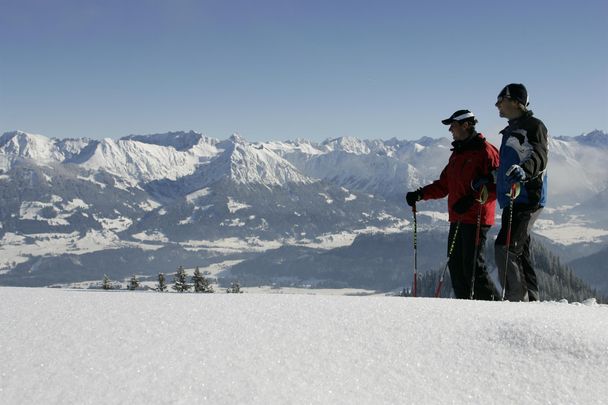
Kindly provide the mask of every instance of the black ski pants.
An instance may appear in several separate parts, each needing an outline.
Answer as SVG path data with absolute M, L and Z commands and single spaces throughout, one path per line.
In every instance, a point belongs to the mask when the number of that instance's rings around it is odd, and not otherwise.
M 541 207 L 529 207 L 515 205 L 511 217 L 509 206 L 503 210 L 501 228 L 495 242 L 495 259 L 499 274 L 501 285 L 506 281 L 505 290 L 505 299 L 511 301 L 530 301 L 539 300 L 539 292 L 536 274 L 531 262 L 530 253 L 530 232 L 542 209 Z M 511 236 L 507 254 L 506 242 L 509 226 L 511 221 Z
M 531 260 L 530 248 L 531 238 L 529 234 L 526 242 L 524 245 L 521 257 L 522 270 L 523 270 L 528 292 L 528 297 L 529 301 L 540 301 L 540 296 L 536 273 L 532 265 Z M 530 225 L 528 228 L 531 229 Z
M 449 259 L 448 263 L 452 285 L 456 298 L 463 299 L 469 299 L 471 290 L 472 278 L 472 272 L 475 268 L 474 295 L 474 299 L 481 300 L 489 300 L 498 299 L 498 293 L 487 271 L 485 260 L 485 252 L 486 236 L 490 226 L 481 225 L 480 229 L 479 244 L 477 251 L 477 257 L 475 257 L 476 228 L 476 224 L 451 223 L 450 228 L 448 242 L 448 254 L 452 242 L 455 243 Z

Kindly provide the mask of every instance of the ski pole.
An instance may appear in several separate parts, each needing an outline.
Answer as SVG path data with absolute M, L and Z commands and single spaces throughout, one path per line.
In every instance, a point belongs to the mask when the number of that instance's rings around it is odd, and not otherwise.
M 506 250 L 506 257 L 505 262 L 503 282 L 502 289 L 501 300 L 504 301 L 506 289 L 507 273 L 508 268 L 509 252 L 511 233 L 514 200 L 519 193 L 519 183 L 513 183 L 511 187 L 509 195 L 510 199 L 509 208 L 509 218 L 507 231 L 505 248 Z
M 415 203 L 412 207 L 414 230 L 413 238 L 414 254 L 414 267 L 413 290 L 412 288 L 413 297 L 416 297 L 417 289 L 417 226 L 416 207 Z
M 439 298 L 441 291 L 444 279 L 444 276 L 449 264 L 449 260 L 453 251 L 458 233 L 459 228 L 460 224 L 459 220 L 456 225 L 456 226 L 448 252 L 447 261 L 445 266 L 441 274 L 438 285 L 435 292 L 435 298 Z
M 480 238 L 481 217 L 483 205 L 486 203 L 488 196 L 488 192 L 486 186 L 482 185 L 481 190 L 480 188 L 479 196 L 476 200 L 479 204 L 476 226 L 476 233 L 472 272 L 471 281 L 470 299 L 473 300 L 474 296 L 475 279 L 477 263 L 477 257 L 479 248 Z

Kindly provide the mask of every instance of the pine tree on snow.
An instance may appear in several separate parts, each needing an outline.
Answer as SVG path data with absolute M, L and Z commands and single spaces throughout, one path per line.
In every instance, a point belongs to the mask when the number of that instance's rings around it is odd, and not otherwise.
M 186 278 L 187 276 L 183 266 L 180 265 L 176 274 L 174 278 L 174 284 L 172 287 L 175 291 L 180 292 L 188 291 L 190 289 L 191 285 L 188 284 Z
M 435 297 L 436 290 L 443 270 L 442 268 L 422 273 L 418 273 L 416 297 Z M 453 297 L 453 292 L 449 272 L 446 271 L 440 293 L 440 298 L 448 298 Z M 399 292 L 398 296 L 403 297 L 412 297 L 413 293 L 412 289 L 413 285 L 405 287 Z
M 163 292 L 167 291 L 167 287 L 164 274 L 159 272 L 158 277 L 157 291 L 162 292 Z
M 200 293 L 198 292 L 205 293 L 212 293 L 214 292 L 213 288 L 210 284 L 209 280 L 202 275 L 198 266 L 197 266 L 195 270 L 194 274 L 192 278 L 192 284 L 193 282 L 195 292 Z
M 601 303 L 608 301 L 607 297 L 604 297 L 595 290 L 580 279 L 576 275 L 569 267 L 561 263 L 559 257 L 553 254 L 543 245 L 533 238 L 530 246 L 531 256 L 531 260 L 536 270 L 540 291 L 540 296 L 541 300 L 556 300 L 565 299 L 571 302 L 581 302 L 589 298 L 595 298 Z
M 139 285 L 139 281 L 135 275 L 133 275 L 129 282 L 128 289 L 130 290 L 134 290 L 138 288 L 140 284 Z
M 243 292 L 240 287 L 240 283 L 237 281 L 236 281 L 231 284 L 231 287 L 226 290 L 227 293 L 243 293 Z
M 105 290 L 109 290 L 113 288 L 112 287 L 111 282 L 109 278 L 105 273 L 104 276 L 102 284 L 102 288 Z

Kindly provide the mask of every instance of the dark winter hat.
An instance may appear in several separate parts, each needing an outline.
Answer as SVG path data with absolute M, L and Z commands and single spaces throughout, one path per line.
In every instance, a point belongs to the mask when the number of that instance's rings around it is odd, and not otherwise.
M 474 115 L 471 111 L 467 110 L 458 110 L 452 114 L 449 118 L 442 120 L 443 125 L 449 125 L 455 121 L 461 123 L 468 121 L 474 124 L 478 122 L 477 121 Z
M 512 99 L 527 107 L 529 103 L 527 91 L 524 85 L 516 83 L 511 83 L 504 87 L 497 97 L 497 103 L 501 101 L 503 98 L 507 98 Z

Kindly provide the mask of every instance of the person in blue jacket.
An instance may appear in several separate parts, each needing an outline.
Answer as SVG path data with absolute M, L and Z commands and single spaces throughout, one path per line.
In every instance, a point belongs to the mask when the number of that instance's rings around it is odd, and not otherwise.
M 528 109 L 529 102 L 527 90 L 523 84 L 513 83 L 504 87 L 498 96 L 496 106 L 501 117 L 508 119 L 508 126 L 501 131 L 502 139 L 500 150 L 500 162 L 496 174 L 496 191 L 498 203 L 502 210 L 501 228 L 495 242 L 495 259 L 504 293 L 504 299 L 511 301 L 533 301 L 539 299 L 539 291 L 535 272 L 529 257 L 530 230 L 546 204 L 548 147 L 547 129 L 542 121 L 533 116 L 533 112 Z M 510 227 L 509 247 L 505 245 Z

